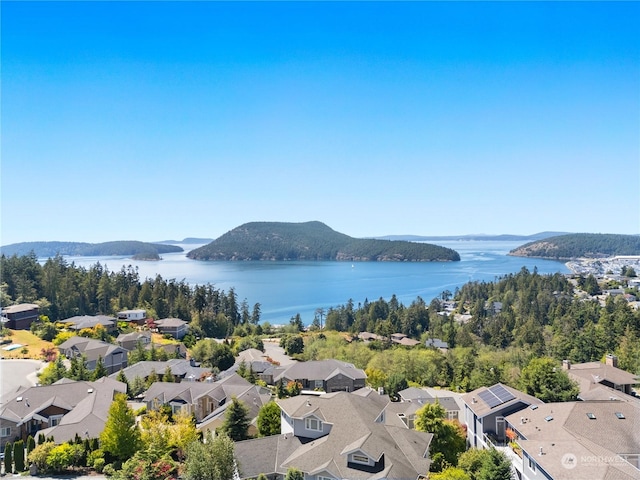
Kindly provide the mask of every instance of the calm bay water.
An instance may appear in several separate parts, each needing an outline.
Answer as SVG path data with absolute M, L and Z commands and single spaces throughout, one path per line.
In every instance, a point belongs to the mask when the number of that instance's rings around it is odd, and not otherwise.
M 394 293 L 401 302 L 408 306 L 418 295 L 428 302 L 445 290 L 452 291 L 470 281 L 492 281 L 501 276 L 519 271 L 523 266 L 532 271 L 537 267 L 539 273 L 570 273 L 563 263 L 547 260 L 510 257 L 505 254 L 523 242 L 487 241 L 449 241 L 437 243 L 460 252 L 461 261 L 444 263 L 348 262 L 205 262 L 186 259 L 186 251 L 194 245 L 182 245 L 184 252 L 163 255 L 163 260 L 155 262 L 136 261 L 126 257 L 80 257 L 66 258 L 79 266 L 88 267 L 98 262 L 106 266 L 112 271 L 130 265 L 138 269 L 141 279 L 155 278 L 158 273 L 165 279 L 183 280 L 192 285 L 209 283 L 226 291 L 235 287 L 239 302 L 246 298 L 251 308 L 258 301 L 261 305 L 261 320 L 276 324 L 287 323 L 296 313 L 300 313 L 305 324 L 312 322 L 316 308 L 343 305 L 351 298 L 356 306 L 366 300 L 389 299 Z

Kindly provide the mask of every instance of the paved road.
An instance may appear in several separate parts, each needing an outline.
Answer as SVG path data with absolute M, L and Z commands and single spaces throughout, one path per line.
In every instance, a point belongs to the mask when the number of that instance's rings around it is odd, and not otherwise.
M 284 349 L 279 346 L 280 339 L 275 338 L 273 339 L 267 339 L 263 341 L 263 343 L 265 350 L 265 354 L 267 355 L 275 361 L 279 362 L 280 365 L 283 366 L 289 365 L 298 362 L 291 358 L 284 353 Z
M 37 372 L 47 364 L 39 360 L 13 359 L 0 359 L 0 380 L 1 387 L 0 394 L 0 398 L 4 397 L 6 394 L 14 392 L 21 386 L 29 387 L 34 386 L 37 382 Z

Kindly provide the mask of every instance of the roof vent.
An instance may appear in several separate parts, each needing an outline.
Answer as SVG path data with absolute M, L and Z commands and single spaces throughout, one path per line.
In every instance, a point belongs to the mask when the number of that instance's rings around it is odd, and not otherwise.
M 539 449 L 539 455 L 542 455 L 540 456 L 544 455 L 543 449 L 542 445 Z
M 88 394 L 90 394 L 94 392 L 94 389 L 93 388 L 89 388 L 87 391 Z
M 306 401 L 306 406 L 309 407 L 311 407 L 311 404 L 309 400 Z
M 476 398 L 474 397 L 472 397 L 472 403 L 475 404 L 476 402 Z

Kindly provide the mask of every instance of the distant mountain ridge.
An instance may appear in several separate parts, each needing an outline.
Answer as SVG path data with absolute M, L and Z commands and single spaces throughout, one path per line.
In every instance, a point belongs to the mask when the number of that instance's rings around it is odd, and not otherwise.
M 640 255 L 640 236 L 634 235 L 577 233 L 553 237 L 528 243 L 513 250 L 508 254 L 515 256 L 549 258 L 564 260 L 580 258 L 599 258 L 623 255 Z
M 529 242 L 557 236 L 570 234 L 567 232 L 541 232 L 530 235 L 523 235 L 501 234 L 497 235 L 475 234 L 470 234 L 450 236 L 431 236 L 409 235 L 389 235 L 378 237 L 372 237 L 376 239 L 391 240 L 420 241 L 507 241 L 518 241 Z
M 72 256 L 135 256 L 139 258 L 159 258 L 160 254 L 185 251 L 180 247 L 176 246 L 135 241 L 116 241 L 99 243 L 69 242 L 51 241 L 47 242 L 23 242 L 0 247 L 0 253 L 6 256 L 19 256 L 28 255 L 33 251 L 38 258 L 53 257 L 58 254 Z
M 431 244 L 373 239 L 357 239 L 335 231 L 321 222 L 312 221 L 303 223 L 263 222 L 254 222 L 241 225 L 223 235 L 209 244 L 193 250 L 186 254 L 188 258 L 199 260 L 331 260 L 354 261 L 460 261 L 460 255 L 451 249 Z
M 213 241 L 213 238 L 202 238 L 188 237 L 181 240 L 166 240 L 155 242 L 153 243 L 158 244 L 168 244 L 172 245 L 179 244 L 200 244 L 200 245 L 209 243 Z

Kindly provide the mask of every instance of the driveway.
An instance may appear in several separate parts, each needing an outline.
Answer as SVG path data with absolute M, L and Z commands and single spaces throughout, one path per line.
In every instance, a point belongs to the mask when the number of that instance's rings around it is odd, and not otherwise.
M 38 380 L 37 373 L 46 366 L 46 362 L 38 360 L 18 359 L 0 359 L 0 375 L 1 381 L 0 400 L 7 394 L 16 391 L 21 386 L 28 387 L 35 386 Z
M 279 346 L 280 339 L 276 338 L 272 338 L 263 340 L 263 344 L 265 349 L 265 354 L 282 366 L 290 365 L 298 362 L 291 358 L 284 353 L 284 349 Z

